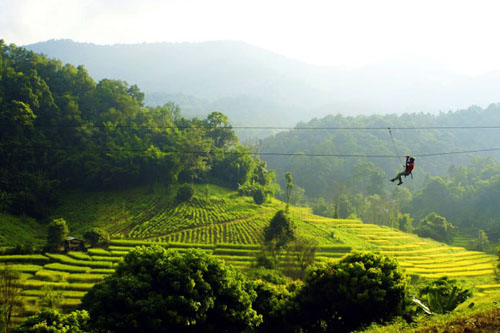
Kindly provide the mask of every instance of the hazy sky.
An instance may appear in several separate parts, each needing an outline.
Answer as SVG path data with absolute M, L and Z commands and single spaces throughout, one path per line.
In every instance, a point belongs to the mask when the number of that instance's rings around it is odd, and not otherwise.
M 375 62 L 386 58 L 403 55 L 424 58 L 447 66 L 462 73 L 475 74 L 493 70 L 500 70 L 499 16 L 500 12 L 500 1 L 423 0 L 416 1 L 396 0 L 327 0 L 323 1 L 265 0 L 96 0 L 0 0 L 0 38 L 7 42 L 22 45 L 50 39 L 68 38 L 77 41 L 101 44 L 149 42 L 171 42 L 221 40 L 241 40 L 311 64 L 345 66 L 356 66 Z

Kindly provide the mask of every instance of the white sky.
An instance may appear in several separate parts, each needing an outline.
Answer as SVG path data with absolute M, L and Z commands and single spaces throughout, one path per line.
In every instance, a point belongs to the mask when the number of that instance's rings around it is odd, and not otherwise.
M 500 0 L 473 0 L 421 0 L 417 1 L 397 0 L 305 0 L 301 1 L 289 0 L 100 0 L 0 0 L 0 39 L 20 45 L 51 39 L 69 38 L 76 41 L 103 44 L 148 42 L 172 42 L 220 40 L 241 40 L 290 57 L 314 64 L 340 66 L 357 66 L 400 55 L 424 58 L 444 65 L 460 73 L 475 74 L 500 69 Z

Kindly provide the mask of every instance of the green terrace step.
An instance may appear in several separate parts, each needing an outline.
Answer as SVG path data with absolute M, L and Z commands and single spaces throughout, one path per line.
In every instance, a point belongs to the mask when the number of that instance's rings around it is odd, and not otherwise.
M 86 260 L 75 259 L 67 255 L 62 254 L 58 254 L 46 253 L 46 256 L 53 260 L 61 263 L 66 264 L 77 266 L 81 266 L 95 268 L 112 268 L 114 265 L 114 263 L 108 261 L 104 261 Z
M 64 290 L 59 290 L 59 291 L 64 298 L 76 298 L 80 299 L 88 292 L 84 291 Z M 26 296 L 39 297 L 44 295 L 45 291 L 38 289 L 26 289 L 21 292 L 21 295 Z
M 79 283 L 57 282 L 52 282 L 36 280 L 26 280 L 21 282 L 25 289 L 40 289 L 45 286 L 51 287 L 55 290 L 66 290 L 85 291 L 90 290 L 95 283 Z
M 35 273 L 43 268 L 41 267 L 43 266 L 31 264 L 11 264 L 8 266 L 14 270 L 24 273 Z
M 36 264 L 49 262 L 50 258 L 44 255 L 40 254 L 31 254 L 29 255 L 0 255 L 0 262 L 6 262 L 27 263 L 31 263 Z
M 477 285 L 474 287 L 480 291 L 491 290 L 496 290 L 500 291 L 500 284 L 486 284 L 484 285 Z
M 342 219 L 321 218 L 308 218 L 304 220 L 305 222 L 316 223 L 323 223 L 342 226 L 350 226 L 363 224 L 364 223 L 360 220 Z
M 465 271 L 455 272 L 433 273 L 420 273 L 419 275 L 422 277 L 432 279 L 440 278 L 446 276 L 450 277 L 451 278 L 468 277 L 489 276 L 493 275 L 494 274 L 494 270 L 476 270 L 474 271 Z

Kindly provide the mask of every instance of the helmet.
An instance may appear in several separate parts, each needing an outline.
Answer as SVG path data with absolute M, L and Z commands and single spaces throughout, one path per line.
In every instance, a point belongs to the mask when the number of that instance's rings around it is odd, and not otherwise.
M 415 158 L 411 157 L 409 160 L 412 162 L 415 161 Z

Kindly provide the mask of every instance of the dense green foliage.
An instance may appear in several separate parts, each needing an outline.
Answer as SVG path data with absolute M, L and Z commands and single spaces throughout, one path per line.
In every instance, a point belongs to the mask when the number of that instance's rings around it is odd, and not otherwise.
M 171 184 L 180 181 L 198 181 L 214 177 L 233 189 L 249 180 L 261 178 L 263 164 L 252 159 L 249 148 L 240 146 L 226 116 L 219 112 L 213 112 L 204 120 L 182 118 L 179 108 L 171 103 L 162 107 L 148 108 L 143 107 L 144 95 L 136 85 L 129 86 L 126 82 L 104 79 L 97 83 L 90 77 L 83 65 L 76 68 L 12 45 L 8 46 L 0 40 L 0 151 L 3 161 L 0 165 L 0 185 L 1 209 L 17 214 L 24 213 L 37 217 L 47 216 L 50 208 L 57 200 L 57 189 L 83 187 L 92 189 L 117 188 L 139 184 Z
M 274 243 L 278 247 L 284 247 L 287 243 L 295 238 L 294 233 L 294 228 L 291 220 L 289 215 L 282 210 L 280 210 L 274 215 L 269 224 L 264 230 L 264 242 L 267 244 Z
M 180 203 L 189 201 L 193 196 L 194 194 L 194 189 L 192 185 L 187 184 L 183 184 L 178 188 L 176 196 L 176 201 Z
M 306 269 L 311 266 L 315 263 L 316 252 L 318 251 L 319 246 L 319 242 L 314 238 L 307 237 L 301 236 L 297 236 L 287 247 L 288 252 L 287 254 L 288 266 L 287 273 L 293 277 L 301 279 L 305 278 Z
M 67 224 L 65 220 L 61 218 L 55 219 L 49 224 L 47 238 L 47 243 L 46 247 L 48 251 L 54 252 L 58 252 L 62 245 L 64 240 L 68 235 L 69 232 Z
M 425 237 L 432 238 L 439 241 L 444 242 L 449 242 L 451 239 L 451 232 L 455 227 L 443 217 L 439 215 L 434 212 L 432 212 L 424 218 L 420 220 L 419 224 L 415 230 L 416 234 L 421 237 Z
M 498 262 L 496 272 L 497 278 L 500 279 L 500 246 L 499 246 L 496 248 L 498 257 Z
M 445 177 L 432 177 L 427 180 L 421 190 L 414 195 L 412 200 L 405 209 L 416 219 L 421 219 L 429 213 L 434 212 L 446 218 L 460 229 L 475 229 L 475 235 L 482 229 L 486 234 L 487 238 L 494 242 L 498 242 L 500 238 L 500 226 L 498 212 L 498 199 L 500 195 L 500 164 L 494 160 L 473 158 L 469 166 L 452 166 Z
M 294 283 L 285 283 L 280 281 L 279 283 L 262 280 L 253 281 L 253 287 L 257 294 L 257 297 L 252 305 L 258 313 L 263 315 L 263 322 L 258 328 L 258 332 L 293 332 L 296 327 L 293 326 L 293 321 L 291 317 L 294 313 L 295 306 L 294 299 L 298 290 L 300 290 L 301 284 L 296 282 Z
M 92 247 L 106 247 L 109 243 L 110 237 L 109 233 L 105 230 L 100 228 L 92 228 L 84 233 L 83 236 L 86 241 L 89 242 Z
M 27 333 L 31 332 L 44 333 L 81 333 L 89 331 L 88 323 L 89 321 L 89 315 L 87 311 L 83 310 L 77 310 L 68 314 L 62 314 L 55 310 L 45 310 L 29 318 L 13 330 L 14 333 Z
M 500 155 L 495 151 L 473 154 L 455 154 L 418 157 L 422 154 L 441 153 L 497 148 L 500 137 L 498 131 L 483 129 L 448 129 L 392 130 L 399 154 L 416 155 L 416 165 L 413 173 L 414 179 L 406 178 L 404 185 L 397 187 L 387 180 L 403 169 L 397 158 L 341 157 L 318 157 L 300 156 L 301 153 L 321 155 L 329 154 L 374 155 L 394 156 L 395 152 L 387 128 L 392 127 L 488 126 L 500 123 L 500 104 L 493 104 L 486 108 L 472 107 L 468 109 L 434 115 L 428 114 L 379 115 L 350 117 L 335 115 L 298 124 L 299 128 L 364 128 L 377 127 L 383 130 L 294 130 L 283 132 L 262 140 L 260 147 L 261 152 L 275 152 L 300 155 L 294 156 L 264 156 L 270 168 L 275 169 L 282 186 L 286 185 L 284 174 L 292 171 L 294 184 L 303 187 L 315 212 L 324 216 L 342 218 L 353 216 L 361 218 L 366 222 L 398 227 L 398 217 L 400 213 L 408 213 L 417 222 L 433 211 L 446 218 L 459 228 L 472 229 L 475 235 L 482 228 L 490 240 L 497 242 L 500 237 L 497 200 L 500 195 L 500 167 L 498 161 Z M 410 230 L 409 225 L 405 224 L 404 230 Z M 487 156 L 494 157 L 489 159 L 481 158 Z
M 266 200 L 267 195 L 264 190 L 260 187 L 259 187 L 254 191 L 252 196 L 255 203 L 259 205 L 262 205 Z
M 264 235 L 264 243 L 272 258 L 275 266 L 277 267 L 281 257 L 288 243 L 295 239 L 295 233 L 294 226 L 288 214 L 283 210 L 279 210 L 270 221 L 268 226 L 265 227 L 263 231 Z
M 425 296 L 428 305 L 432 312 L 439 313 L 445 313 L 450 312 L 472 295 L 471 291 L 463 288 L 457 284 L 455 280 L 451 280 L 447 277 L 442 277 L 442 278 L 432 281 L 427 285 L 419 290 L 419 296 Z
M 303 288 L 299 292 L 297 296 L 300 312 L 296 316 L 299 325 L 309 331 L 350 331 L 376 321 L 389 320 L 395 316 L 402 314 L 405 308 L 405 302 L 408 281 L 395 260 L 382 255 L 368 252 L 360 252 L 348 255 L 337 263 L 325 263 L 311 270 L 306 277 Z
M 168 251 L 158 246 L 137 248 L 129 253 L 118 266 L 115 273 L 89 291 L 82 301 L 82 306 L 90 312 L 92 327 L 103 330 L 137 332 L 196 331 L 240 331 L 258 325 L 262 320 L 252 308 L 252 304 L 255 294 L 241 273 L 200 251 L 189 250 L 183 254 L 173 251 Z

